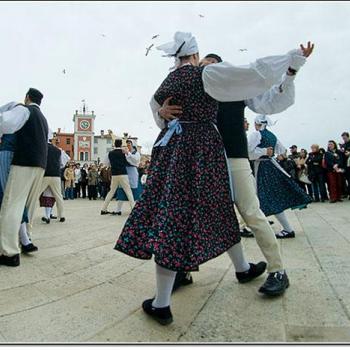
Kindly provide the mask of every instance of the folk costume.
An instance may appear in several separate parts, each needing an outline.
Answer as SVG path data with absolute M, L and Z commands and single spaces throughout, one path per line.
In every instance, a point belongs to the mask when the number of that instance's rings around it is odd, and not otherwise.
M 277 238 L 285 238 L 294 237 L 294 232 L 285 216 L 284 211 L 288 209 L 301 209 L 306 208 L 308 204 L 312 202 L 311 197 L 305 193 L 297 183 L 277 162 L 274 158 L 267 156 L 267 148 L 272 147 L 274 151 L 274 155 L 284 154 L 286 150 L 276 136 L 265 127 L 273 125 L 271 119 L 264 115 L 258 115 L 255 120 L 256 125 L 261 125 L 261 129 L 252 133 L 249 137 L 248 146 L 250 159 L 254 161 L 254 168 L 257 186 L 257 191 L 260 203 L 260 207 L 266 216 L 275 215 L 282 225 L 283 229 Z
M 2 255 L 0 263 L 15 266 L 19 266 L 19 258 L 18 233 L 21 223 L 24 208 L 28 209 L 29 220 L 33 217 L 37 202 L 39 198 L 41 182 L 46 168 L 47 156 L 47 147 L 48 127 L 46 119 L 40 109 L 40 104 L 43 96 L 37 89 L 30 89 L 27 95 L 31 96 L 31 99 L 39 102 L 26 105 L 18 105 L 8 111 L 0 113 L 0 137 L 5 134 L 10 134 L 15 133 L 17 137 L 14 155 L 0 213 L 0 252 Z

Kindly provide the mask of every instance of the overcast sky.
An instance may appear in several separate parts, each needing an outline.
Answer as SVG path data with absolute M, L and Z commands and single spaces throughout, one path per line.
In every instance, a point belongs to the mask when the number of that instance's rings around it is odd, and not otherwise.
M 341 132 L 350 129 L 349 119 L 350 85 L 350 3 L 330 2 L 175 2 L 0 2 L 0 68 L 1 84 L 0 105 L 15 100 L 22 101 L 28 87 L 36 87 L 44 93 L 42 108 L 53 131 L 60 127 L 69 133 L 73 131 L 72 117 L 75 110 L 81 107 L 81 100 L 85 99 L 89 108 L 96 113 L 96 131 L 111 129 L 117 134 L 128 132 L 133 136 L 138 136 L 141 144 L 149 149 L 158 134 L 149 106 L 151 96 L 168 73 L 174 61 L 163 57 L 160 51 L 153 49 L 146 58 L 145 49 L 153 42 L 157 45 L 170 41 L 177 30 L 192 32 L 197 38 L 201 55 L 214 51 L 233 64 L 246 64 L 260 57 L 277 54 L 283 54 L 310 40 L 315 41 L 315 51 L 296 78 L 296 103 L 289 110 L 273 117 L 279 121 L 272 129 L 287 147 L 294 143 L 305 148 L 316 142 L 324 146 L 329 139 L 333 138 L 339 141 Z M 247 117 L 251 122 L 254 114 L 247 109 Z M 161 36 L 152 42 L 151 37 L 157 33 Z M 249 50 L 240 53 L 240 47 Z

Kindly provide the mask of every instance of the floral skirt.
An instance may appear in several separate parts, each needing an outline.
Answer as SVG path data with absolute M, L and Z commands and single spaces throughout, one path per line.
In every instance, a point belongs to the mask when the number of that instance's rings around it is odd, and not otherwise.
M 261 209 L 267 217 L 268 216 L 278 214 L 287 209 L 302 209 L 306 208 L 308 204 L 312 202 L 312 198 L 298 185 L 296 181 L 289 177 L 274 165 L 271 160 L 265 160 L 260 162 L 257 173 L 257 183 L 258 195 Z
M 240 241 L 239 228 L 231 197 L 229 178 L 223 143 L 221 137 L 213 125 L 209 124 L 191 124 L 183 126 L 183 132 L 179 135 L 174 135 L 166 146 L 153 148 L 147 181 L 141 196 L 128 219 L 114 248 L 137 259 L 151 259 L 153 254 L 156 263 L 165 268 L 175 271 L 197 271 L 199 265 L 225 252 L 231 247 Z M 162 130 L 157 141 L 163 136 L 166 130 Z

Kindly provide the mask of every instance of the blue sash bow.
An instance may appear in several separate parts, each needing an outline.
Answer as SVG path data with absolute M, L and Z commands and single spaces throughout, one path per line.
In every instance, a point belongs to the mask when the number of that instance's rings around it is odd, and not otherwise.
M 180 123 L 179 119 L 175 119 L 168 123 L 168 129 L 167 131 L 161 140 L 160 140 L 153 146 L 156 147 L 160 146 L 162 147 L 166 146 L 170 140 L 174 133 L 174 132 L 178 135 L 182 133 L 182 127 Z

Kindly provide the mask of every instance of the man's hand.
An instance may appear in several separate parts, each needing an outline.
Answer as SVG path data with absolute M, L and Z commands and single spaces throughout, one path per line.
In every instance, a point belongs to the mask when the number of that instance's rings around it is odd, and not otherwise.
M 312 54 L 314 48 L 314 44 L 309 41 L 307 44 L 307 47 L 304 47 L 302 43 L 300 46 L 300 47 L 303 53 L 303 56 L 307 58 L 308 57 Z
M 274 151 L 272 147 L 268 147 L 266 153 L 267 156 L 272 157 L 274 153 Z
M 164 119 L 169 122 L 170 121 L 177 118 L 178 115 L 182 114 L 182 107 L 178 105 L 169 105 L 170 101 L 172 98 L 173 97 L 168 97 L 164 102 L 162 106 L 159 110 L 158 112 L 160 116 Z

